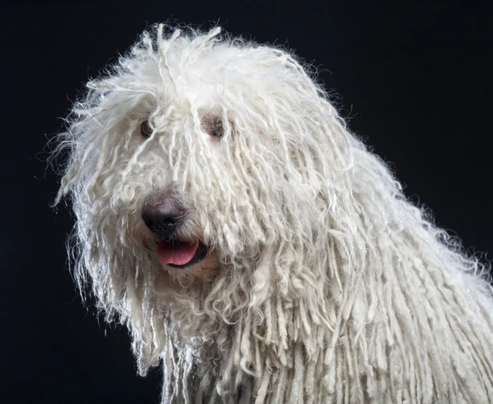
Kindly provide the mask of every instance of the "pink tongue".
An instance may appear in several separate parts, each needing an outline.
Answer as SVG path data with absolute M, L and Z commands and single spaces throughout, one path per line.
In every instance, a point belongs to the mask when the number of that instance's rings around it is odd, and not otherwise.
M 157 251 L 159 260 L 163 265 L 172 264 L 181 266 L 186 264 L 191 261 L 195 254 L 198 247 L 198 241 L 193 244 L 177 241 L 172 243 L 163 240 L 157 243 Z

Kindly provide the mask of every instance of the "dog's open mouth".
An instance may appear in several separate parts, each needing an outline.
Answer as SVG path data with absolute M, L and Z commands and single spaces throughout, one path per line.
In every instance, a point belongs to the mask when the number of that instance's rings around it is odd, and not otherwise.
M 186 268 L 201 261 L 206 257 L 208 250 L 207 246 L 206 246 L 198 240 L 193 243 L 185 242 L 177 240 L 162 240 L 157 243 L 157 252 L 159 260 L 161 264 L 177 268 Z

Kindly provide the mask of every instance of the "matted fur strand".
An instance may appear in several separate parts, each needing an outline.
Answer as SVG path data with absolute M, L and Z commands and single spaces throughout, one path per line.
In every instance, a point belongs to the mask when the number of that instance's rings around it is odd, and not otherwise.
M 162 24 L 143 37 L 105 76 L 89 83 L 86 97 L 74 107 L 67 132 L 60 136 L 59 150 L 68 148 L 69 157 L 58 198 L 70 193 L 77 220 L 71 254 L 75 254 L 74 275 L 82 291 L 88 286 L 109 321 L 116 319 L 128 325 L 133 338 L 133 348 L 142 374 L 161 361 L 164 367 L 163 403 L 483 403 L 493 402 L 493 303 L 489 285 L 482 275 L 489 270 L 463 252 L 460 245 L 431 223 L 424 213 L 406 200 L 388 168 L 348 131 L 323 90 L 314 83 L 306 69 L 288 52 L 236 38 L 219 38 L 218 27 L 206 34 L 188 29 L 165 32 Z M 142 205 L 160 198 L 176 201 L 187 210 L 178 236 L 206 244 L 211 258 L 206 271 L 167 268 L 159 262 L 154 242 L 142 221 Z M 140 133 L 144 120 L 150 133 Z

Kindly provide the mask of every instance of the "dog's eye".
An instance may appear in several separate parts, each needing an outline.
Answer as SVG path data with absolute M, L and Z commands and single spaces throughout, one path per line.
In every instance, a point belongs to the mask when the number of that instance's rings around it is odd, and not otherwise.
M 145 138 L 149 138 L 150 137 L 152 133 L 152 129 L 151 128 L 148 121 L 147 120 L 143 122 L 142 122 L 140 127 L 141 131 L 141 135 Z
M 212 137 L 215 138 L 219 139 L 223 137 L 224 133 L 224 129 L 222 121 L 218 119 L 214 119 L 207 123 L 206 128 L 207 133 Z

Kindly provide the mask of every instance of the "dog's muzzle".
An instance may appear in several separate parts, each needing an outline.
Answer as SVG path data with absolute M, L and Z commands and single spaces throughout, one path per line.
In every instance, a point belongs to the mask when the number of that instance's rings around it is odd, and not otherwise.
M 178 230 L 185 220 L 186 210 L 180 205 L 174 201 L 169 199 L 164 200 L 156 203 L 144 203 L 142 211 L 142 219 L 149 230 L 155 235 L 157 240 L 156 244 L 158 257 L 161 264 L 177 268 L 185 268 L 203 260 L 207 254 L 208 250 L 206 246 L 197 239 L 192 239 L 182 240 L 177 237 Z

